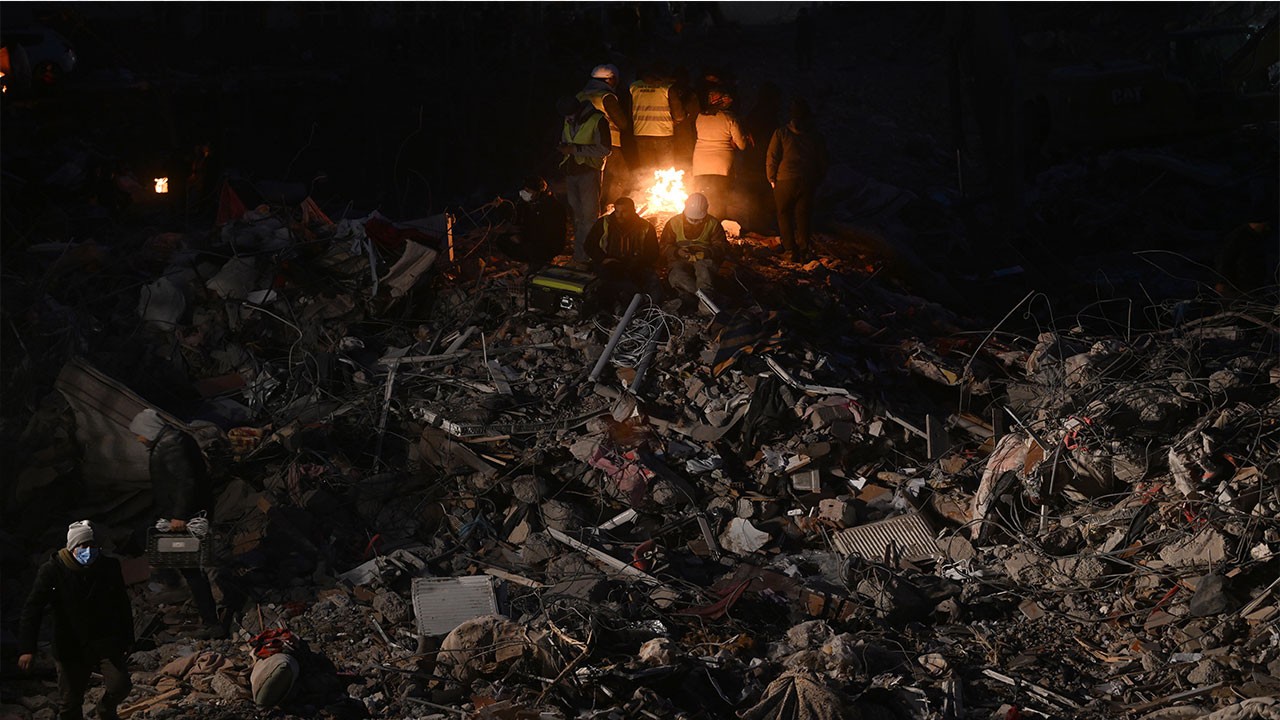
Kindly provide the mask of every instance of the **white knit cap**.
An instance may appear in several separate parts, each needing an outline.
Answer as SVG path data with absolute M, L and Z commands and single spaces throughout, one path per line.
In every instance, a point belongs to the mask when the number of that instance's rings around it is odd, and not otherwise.
M 129 430 L 134 434 L 145 438 L 149 441 L 154 441 L 166 424 L 154 409 L 146 408 L 135 415 L 129 426 Z
M 618 68 L 611 64 L 603 64 L 595 67 L 592 72 L 591 77 L 594 79 L 613 79 L 618 77 Z
M 95 529 L 90 520 L 82 520 L 71 523 L 68 527 L 66 549 L 71 550 L 81 544 L 95 541 Z

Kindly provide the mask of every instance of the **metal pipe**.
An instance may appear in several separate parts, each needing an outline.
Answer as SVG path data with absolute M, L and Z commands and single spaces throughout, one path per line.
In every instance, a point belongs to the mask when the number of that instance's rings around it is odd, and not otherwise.
M 641 293 L 636 293 L 619 323 L 615 328 L 588 378 L 592 383 L 597 380 L 611 357 L 621 337 L 637 310 L 643 296 Z
M 633 395 L 637 394 L 648 371 L 651 367 L 656 354 L 656 347 L 658 343 L 658 333 L 656 330 L 650 336 L 642 352 L 641 360 L 636 370 L 636 373 L 628 389 Z

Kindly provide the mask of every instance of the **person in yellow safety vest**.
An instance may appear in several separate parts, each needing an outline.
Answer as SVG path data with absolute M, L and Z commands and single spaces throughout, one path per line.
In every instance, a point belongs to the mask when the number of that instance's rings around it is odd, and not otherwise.
M 608 123 L 612 151 L 605 167 L 600 212 L 604 212 L 607 198 L 616 198 L 630 191 L 630 165 L 628 155 L 632 149 L 624 146 L 629 145 L 630 127 L 629 119 L 616 91 L 620 80 L 619 69 L 610 63 L 594 67 L 590 79 L 577 96 L 578 100 L 591 103 L 593 107 L 604 115 Z
M 613 212 L 598 219 L 586 240 L 586 250 L 592 261 L 593 270 L 601 277 L 604 291 L 616 300 L 629 298 L 637 292 L 644 292 L 656 296 L 659 290 L 657 274 L 659 256 L 657 235 L 653 224 L 637 214 L 634 200 L 624 196 L 615 200 Z
M 699 290 L 710 293 L 713 288 L 713 283 L 727 240 L 719 219 L 708 213 L 708 201 L 704 194 L 694 193 L 688 197 L 683 212 L 670 218 L 663 230 L 660 242 L 670 266 L 668 282 L 673 289 L 692 296 Z
M 686 118 L 684 106 L 678 92 L 673 91 L 674 81 L 662 63 L 655 63 L 643 72 L 641 79 L 631 85 L 633 131 L 635 139 L 637 160 L 641 169 L 646 170 L 671 167 L 675 162 L 675 126 Z
M 605 162 L 611 153 L 609 130 L 604 116 L 589 103 L 563 96 L 557 103 L 557 109 L 564 119 L 558 151 L 563 155 L 560 166 L 564 172 L 567 198 L 574 220 L 574 260 L 584 264 L 589 261 L 584 244 L 586 236 L 599 214 L 599 199 Z

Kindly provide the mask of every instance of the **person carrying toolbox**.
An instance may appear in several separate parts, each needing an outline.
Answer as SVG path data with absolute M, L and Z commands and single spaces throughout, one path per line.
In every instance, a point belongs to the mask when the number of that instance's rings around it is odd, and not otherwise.
M 194 438 L 165 421 L 155 410 L 148 408 L 138 413 L 130 423 L 130 430 L 149 451 L 149 465 L 155 512 L 160 519 L 156 529 L 177 533 L 191 533 L 201 542 L 213 542 L 208 532 L 213 503 L 213 494 L 203 456 Z M 207 571 L 202 567 L 181 567 L 179 571 L 189 587 L 204 627 L 193 635 L 200 640 L 227 637 L 228 625 L 220 622 Z

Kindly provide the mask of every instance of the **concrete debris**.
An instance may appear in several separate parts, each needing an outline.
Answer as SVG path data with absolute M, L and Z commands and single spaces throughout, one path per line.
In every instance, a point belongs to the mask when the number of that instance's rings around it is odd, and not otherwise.
M 761 549 L 772 539 L 768 533 L 761 531 L 752 525 L 750 521 L 741 517 L 736 517 L 730 520 L 728 527 L 719 537 L 719 543 L 721 547 L 735 554 L 744 556 L 749 555 Z
M 1013 308 L 989 309 L 990 298 L 1020 297 L 1037 275 L 1023 252 L 1090 232 L 1097 216 L 1127 217 L 1143 193 L 1036 206 L 1055 228 L 993 274 L 943 283 L 880 251 L 917 238 L 939 246 L 969 243 L 945 228 L 992 209 L 946 190 L 929 200 L 841 168 L 832 169 L 845 194 L 878 202 L 847 215 L 887 224 L 818 235 L 806 264 L 780 260 L 773 239 L 736 222 L 716 291 L 682 298 L 633 292 L 556 314 L 529 303 L 530 268 L 495 251 L 495 204 L 404 223 L 347 209 L 335 223 L 310 199 L 235 202 L 219 224 L 83 247 L 56 267 L 48 255 L 75 247 L 13 242 L 24 263 L 6 261 L 4 429 L 9 432 L 3 524 L 5 657 L 10 659 L 18 606 L 44 550 L 64 545 L 51 518 L 90 517 L 103 528 L 105 551 L 124 557 L 139 641 L 130 658 L 134 689 L 120 714 L 134 718 L 284 717 L 835 720 L 882 718 L 1178 717 L 1184 709 L 1212 718 L 1277 717 L 1280 614 L 1280 311 L 1267 294 L 1207 299 L 1182 284 L 1141 308 L 1116 296 L 1057 313 L 1036 289 Z M 220 625 L 205 628 L 175 572 L 148 556 L 137 535 L 154 521 L 147 452 L 127 430 L 144 407 L 196 438 L 214 479 L 210 539 Z M 56 691 L 44 676 L 6 672 L 0 717 L 52 718 Z M 1148 164 L 1112 154 L 1101 167 L 1057 168 L 1037 182 L 1072 184 L 1122 166 L 1151 185 L 1176 182 Z M 1203 239 L 1204 218 L 1161 211 L 1158 228 Z M 917 137 L 896 144 L 949 159 Z M 904 235 L 907 219 L 935 230 Z M 1166 288 L 1189 268 L 1155 277 Z M 36 665 L 53 666 L 45 643 Z

